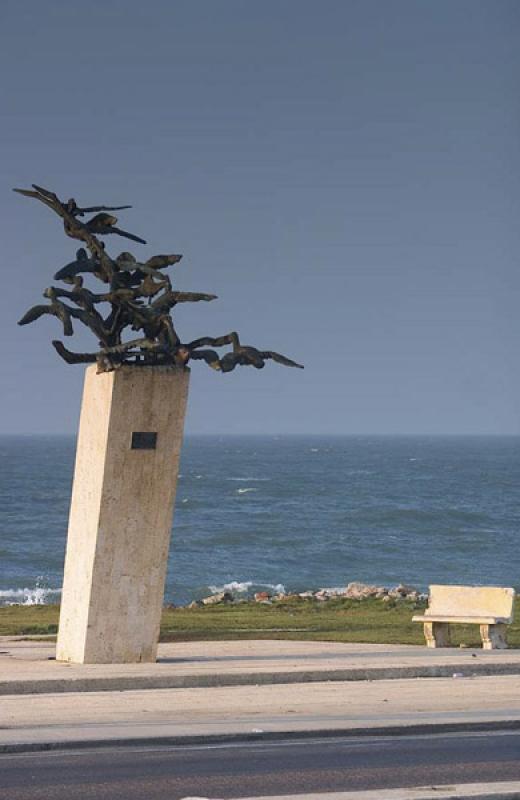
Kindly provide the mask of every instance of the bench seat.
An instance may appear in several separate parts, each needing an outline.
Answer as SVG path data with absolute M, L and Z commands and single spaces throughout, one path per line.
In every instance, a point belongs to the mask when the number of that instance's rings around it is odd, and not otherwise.
M 415 615 L 412 619 L 412 621 L 419 622 L 440 622 L 464 624 L 509 624 L 509 618 L 499 617 L 469 616 L 430 615 L 426 614 L 424 615 Z
M 512 622 L 515 592 L 512 588 L 478 586 L 470 587 L 466 586 L 430 585 L 429 606 L 424 614 L 413 615 L 412 622 L 422 622 L 427 646 L 433 648 L 450 646 L 450 624 L 479 624 L 483 649 L 502 649 L 507 647 L 506 634 L 506 626 Z

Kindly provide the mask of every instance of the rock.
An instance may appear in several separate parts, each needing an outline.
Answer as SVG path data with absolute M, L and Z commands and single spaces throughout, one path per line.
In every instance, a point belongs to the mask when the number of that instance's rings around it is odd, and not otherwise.
M 198 600 L 195 600 L 188 604 L 187 608 L 192 609 L 199 608 L 203 606 L 203 605 L 202 601 Z
M 297 597 L 304 599 L 310 599 L 314 597 L 314 593 L 311 590 L 299 593 L 298 593 Z
M 385 603 L 391 603 L 393 598 L 388 594 L 382 598 L 382 601 Z
M 415 587 L 403 584 L 400 584 L 393 590 L 398 594 L 402 596 L 407 596 L 418 591 Z
M 314 595 L 315 599 L 321 602 L 326 601 L 330 598 L 331 594 L 330 596 L 326 589 L 322 589 L 317 591 Z
M 370 597 L 374 597 L 381 593 L 387 592 L 384 587 L 379 587 L 358 582 L 352 582 L 347 585 L 344 596 L 350 599 L 362 599 Z
M 233 602 L 233 597 L 230 592 L 224 591 L 225 592 L 220 592 L 202 599 L 202 605 L 212 605 L 216 604 L 223 603 Z
M 254 600 L 257 602 L 261 602 L 270 601 L 271 597 L 271 595 L 266 591 L 261 591 L 254 594 Z
M 319 600 L 325 600 L 333 598 L 343 597 L 345 594 L 345 589 L 341 588 L 331 587 L 320 588 L 320 589 L 314 593 L 314 597 Z

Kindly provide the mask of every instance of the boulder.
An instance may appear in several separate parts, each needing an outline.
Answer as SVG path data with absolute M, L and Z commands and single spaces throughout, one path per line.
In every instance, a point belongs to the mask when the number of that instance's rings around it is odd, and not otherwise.
M 256 592 L 254 595 L 254 600 L 257 602 L 263 602 L 270 601 L 271 597 L 271 595 L 266 591 L 259 591 L 261 592 Z
M 331 595 L 325 589 L 321 589 L 314 593 L 314 595 L 315 599 L 321 602 L 326 601 L 330 598 Z
M 320 589 L 314 593 L 314 597 L 319 600 L 329 599 L 333 598 L 342 597 L 345 595 L 345 589 L 341 588 L 333 587 L 320 588 Z
M 223 591 L 207 597 L 202 599 L 202 605 L 212 605 L 216 604 L 232 602 L 233 601 L 233 597 L 231 593 L 226 591 Z
M 387 591 L 383 587 L 379 587 L 374 585 L 370 585 L 359 582 L 352 582 L 347 585 L 344 596 L 350 599 L 362 599 L 376 596 Z
M 417 589 L 415 587 L 403 584 L 399 584 L 399 585 L 395 587 L 394 591 L 398 594 L 402 596 L 407 596 L 413 593 L 417 593 Z

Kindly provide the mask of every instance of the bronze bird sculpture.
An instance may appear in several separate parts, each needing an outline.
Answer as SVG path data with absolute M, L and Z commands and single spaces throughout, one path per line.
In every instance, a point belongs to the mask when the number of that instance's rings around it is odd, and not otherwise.
M 17 193 L 40 201 L 61 217 L 66 235 L 83 243 L 76 253 L 76 259 L 55 272 L 55 280 L 71 285 L 69 290 L 51 286 L 43 293 L 49 304 L 40 304 L 29 309 L 18 323 L 25 326 L 45 315 L 55 316 L 62 323 L 64 337 L 73 335 L 73 319 L 89 328 L 100 344 L 97 352 L 76 353 L 69 350 L 58 339 L 51 342 L 60 357 L 70 364 L 96 363 L 100 372 L 116 369 L 125 364 L 140 366 L 168 366 L 184 369 L 190 361 L 203 361 L 213 369 L 227 374 L 241 364 L 261 369 L 269 359 L 285 366 L 303 368 L 300 364 L 274 351 L 263 351 L 251 346 L 242 345 L 236 332 L 217 337 L 204 337 L 183 344 L 174 327 L 173 310 L 180 303 L 208 302 L 217 298 L 215 294 L 173 290 L 171 280 L 165 269 L 180 262 L 182 256 L 178 254 L 157 254 L 141 262 L 132 253 L 122 252 L 114 259 L 109 256 L 99 236 L 114 234 L 145 244 L 145 240 L 117 227 L 117 218 L 110 213 L 131 206 L 79 206 L 73 198 L 63 202 L 52 192 L 33 183 L 32 189 L 14 189 Z M 109 285 L 104 291 L 97 294 L 84 285 L 91 276 Z M 231 344 L 231 351 L 221 356 L 217 349 Z M 79 220 L 86 214 L 95 214 L 85 222 Z M 132 338 L 127 337 L 130 330 L 136 332 Z

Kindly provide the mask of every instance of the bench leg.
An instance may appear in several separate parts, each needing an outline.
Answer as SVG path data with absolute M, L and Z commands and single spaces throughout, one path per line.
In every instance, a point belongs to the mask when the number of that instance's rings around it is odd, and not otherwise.
M 445 647 L 449 647 L 451 643 L 450 638 L 449 624 L 441 622 L 429 622 L 424 624 L 424 633 L 427 647 L 432 648 Z
M 480 630 L 483 649 L 489 650 L 494 649 L 507 649 L 506 632 L 506 625 L 502 623 L 498 623 L 496 624 L 486 624 L 480 625 Z

